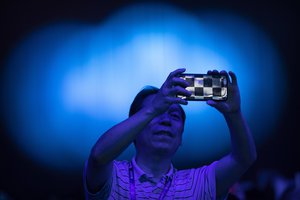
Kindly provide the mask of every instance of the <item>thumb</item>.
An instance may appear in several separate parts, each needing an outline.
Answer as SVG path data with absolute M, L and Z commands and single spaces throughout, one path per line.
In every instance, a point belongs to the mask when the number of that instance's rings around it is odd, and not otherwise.
M 216 102 L 212 100 L 208 100 L 206 103 L 211 106 L 214 107 L 215 107 L 217 103 Z
M 208 99 L 207 104 L 213 107 L 222 113 L 224 113 L 227 109 L 228 111 L 228 105 L 226 103 L 222 102 L 217 102 L 213 100 L 209 100 Z

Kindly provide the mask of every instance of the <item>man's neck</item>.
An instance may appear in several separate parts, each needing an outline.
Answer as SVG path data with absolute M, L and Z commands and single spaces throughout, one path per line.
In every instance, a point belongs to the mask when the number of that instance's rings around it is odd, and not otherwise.
M 141 169 L 147 174 L 153 176 L 154 179 L 159 179 L 170 170 L 171 162 L 171 158 L 162 157 L 155 155 L 145 155 L 141 153 L 137 153 L 136 158 L 136 162 Z

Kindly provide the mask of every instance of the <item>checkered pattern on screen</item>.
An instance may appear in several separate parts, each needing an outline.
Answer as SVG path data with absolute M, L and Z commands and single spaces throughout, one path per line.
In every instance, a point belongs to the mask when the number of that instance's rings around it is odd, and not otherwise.
M 180 77 L 186 80 L 190 85 L 186 88 L 187 90 L 192 92 L 192 94 L 190 97 L 182 96 L 178 96 L 180 97 L 187 100 L 211 100 L 209 99 L 218 100 L 226 100 L 227 98 L 227 80 L 225 76 L 216 75 L 198 74 L 184 74 L 183 73 L 184 77 Z

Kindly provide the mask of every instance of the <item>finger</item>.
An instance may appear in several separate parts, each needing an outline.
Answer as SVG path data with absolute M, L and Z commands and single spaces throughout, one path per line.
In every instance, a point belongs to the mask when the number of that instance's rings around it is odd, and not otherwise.
M 237 85 L 237 78 L 235 74 L 236 73 L 234 73 L 231 71 L 229 71 L 229 74 L 232 80 L 232 84 L 235 85 Z
M 225 76 L 229 74 L 224 70 L 223 70 L 219 72 L 221 73 L 220 74 Z
M 219 71 L 217 70 L 213 70 L 212 73 L 212 75 L 218 75 L 219 73 Z
M 163 85 L 164 87 L 171 88 L 172 86 L 172 84 L 170 82 L 171 79 L 176 76 L 184 72 L 185 71 L 187 70 L 184 68 L 180 68 L 178 69 L 177 69 L 169 74 L 169 75 Z
M 211 106 L 213 107 L 217 106 L 215 105 L 218 103 L 213 100 L 208 100 L 206 103 Z
M 180 68 L 178 69 L 177 69 L 169 74 L 168 78 L 166 79 L 170 79 L 186 71 L 186 69 L 184 68 Z
M 178 97 L 168 97 L 167 101 L 171 104 L 178 104 L 187 105 L 188 103 L 188 101 L 182 98 Z
M 173 88 L 169 90 L 169 95 L 174 96 L 180 95 L 187 96 L 191 96 L 192 94 L 193 93 L 179 86 L 176 86 L 174 87 Z
M 226 77 L 228 83 L 230 81 L 228 73 L 224 70 L 223 69 L 220 73 L 221 75 Z
M 190 83 L 182 78 L 177 77 L 173 77 L 171 81 L 171 84 L 175 86 L 177 85 L 181 86 L 185 88 L 189 86 L 190 84 Z
M 226 109 L 227 106 L 226 105 L 224 102 L 218 102 L 213 100 L 209 100 L 208 99 L 207 104 L 213 107 L 222 112 L 222 111 Z

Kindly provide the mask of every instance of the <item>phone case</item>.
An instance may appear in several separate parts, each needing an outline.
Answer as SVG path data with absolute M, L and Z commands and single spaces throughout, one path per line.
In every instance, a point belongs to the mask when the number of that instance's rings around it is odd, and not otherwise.
M 185 99 L 189 101 L 205 101 L 210 100 L 223 101 L 227 100 L 227 87 L 228 81 L 226 76 L 222 75 L 218 75 L 198 74 L 181 74 L 179 77 L 187 81 L 190 85 L 186 88 L 187 90 L 192 92 L 192 94 L 190 97 L 179 95 L 177 96 L 184 99 Z

